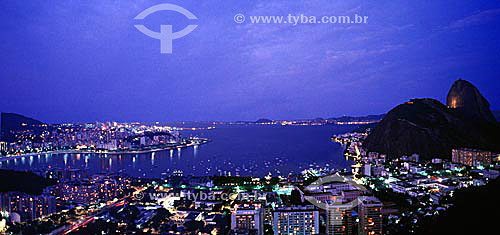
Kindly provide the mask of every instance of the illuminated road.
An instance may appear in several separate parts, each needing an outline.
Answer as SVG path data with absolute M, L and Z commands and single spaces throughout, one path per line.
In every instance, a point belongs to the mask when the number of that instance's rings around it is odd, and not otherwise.
M 125 199 L 130 197 L 131 196 L 127 196 L 117 201 L 104 207 L 96 213 L 92 215 L 90 215 L 81 220 L 67 229 L 57 234 L 60 235 L 66 235 L 76 231 L 84 227 L 88 224 L 94 221 L 95 217 L 101 216 L 102 215 L 108 212 L 111 208 L 119 206 L 123 206 L 125 203 Z

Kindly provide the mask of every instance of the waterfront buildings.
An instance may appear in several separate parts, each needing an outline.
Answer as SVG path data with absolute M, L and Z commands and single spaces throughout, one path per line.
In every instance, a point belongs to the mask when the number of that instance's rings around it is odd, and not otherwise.
M 312 206 L 306 206 L 302 207 L 289 207 L 277 208 L 273 213 L 274 235 L 282 234 L 295 234 L 308 235 L 319 234 L 319 210 Z
M 9 143 L 3 142 L 0 143 L 0 154 L 2 151 L 6 155 L 17 155 L 31 153 L 39 153 L 48 151 L 63 150 L 74 150 L 95 152 L 141 150 L 153 147 L 181 145 L 197 142 L 196 140 L 186 140 L 181 138 L 177 128 L 158 124 L 124 123 L 109 122 L 105 123 L 97 122 L 96 123 L 76 124 L 44 124 L 42 125 L 24 126 L 18 130 L 12 130 L 12 139 Z
M 0 140 L 0 156 L 3 152 L 7 152 L 8 150 L 8 143 L 6 142 L 1 142 Z

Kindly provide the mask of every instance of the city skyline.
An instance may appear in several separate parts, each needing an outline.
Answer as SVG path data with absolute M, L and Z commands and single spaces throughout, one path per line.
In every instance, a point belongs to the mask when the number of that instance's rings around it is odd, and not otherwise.
M 173 54 L 159 54 L 159 41 L 145 36 L 134 28 L 134 17 L 145 9 L 159 3 L 155 1 L 124 3 L 119 1 L 107 2 L 74 3 L 53 1 L 29 2 L 6 1 L 1 4 L 10 11 L 1 16 L 5 31 L 1 45 L 2 83 L 5 87 L 0 95 L 0 111 L 18 113 L 50 123 L 106 121 L 223 121 L 269 119 L 330 118 L 344 115 L 357 116 L 386 113 L 395 106 L 412 98 L 434 97 L 444 103 L 446 96 L 445 90 L 455 79 L 464 78 L 477 86 L 488 99 L 493 110 L 500 110 L 499 73 L 495 68 L 499 65 L 498 55 L 491 52 L 500 50 L 500 32 L 494 27 L 499 21 L 500 3 L 492 1 L 461 3 L 442 1 L 430 3 L 381 3 L 373 1 L 354 1 L 338 3 L 315 1 L 306 3 L 272 2 L 232 3 L 221 1 L 214 1 L 197 4 L 193 1 L 167 1 L 187 9 L 197 16 L 197 28 L 188 35 L 174 42 Z M 367 24 L 345 25 L 340 24 L 318 25 L 301 24 L 297 25 L 235 23 L 233 17 L 239 13 L 247 15 L 368 15 Z M 147 17 L 145 25 L 156 31 L 161 24 L 172 24 L 175 30 L 179 30 L 192 22 L 178 13 L 162 12 Z
M 52 234 L 56 235 L 121 234 L 321 235 L 340 234 L 386 235 L 401 234 L 476 234 L 478 229 L 494 232 L 500 204 L 496 202 L 500 192 L 500 32 L 500 0 L 459 1 L 453 0 L 425 1 L 330 0 L 274 1 L 184 0 L 113 0 L 29 1 L 5 0 L 0 3 L 2 34 L 0 38 L 0 179 L 0 234 Z

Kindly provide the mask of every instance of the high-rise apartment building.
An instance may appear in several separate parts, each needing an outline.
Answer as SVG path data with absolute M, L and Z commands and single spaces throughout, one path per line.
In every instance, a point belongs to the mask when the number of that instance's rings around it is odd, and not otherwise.
M 354 234 L 353 231 L 353 222 L 352 213 L 353 207 L 352 203 L 343 203 L 339 199 L 339 201 L 332 203 L 328 204 L 327 209 L 327 235 L 335 235 L 339 234 L 346 235 Z
M 362 196 L 357 199 L 358 201 L 359 227 L 358 225 L 359 234 L 364 235 L 382 235 L 382 210 L 383 204 L 376 197 L 370 196 Z
M 484 151 L 473 149 L 469 149 L 463 148 L 461 149 L 453 149 L 452 152 L 452 162 L 457 163 L 463 164 L 469 166 L 473 166 L 488 165 L 491 163 L 492 157 L 494 157 L 493 153 L 488 151 Z
M 312 206 L 305 206 L 303 207 L 289 207 L 277 208 L 273 213 L 273 220 L 274 234 L 293 234 L 310 235 L 319 234 L 319 210 Z
M 253 234 L 262 235 L 263 233 L 264 216 L 263 209 L 259 208 L 249 205 L 237 204 L 233 209 L 231 217 L 231 229 L 234 234 Z

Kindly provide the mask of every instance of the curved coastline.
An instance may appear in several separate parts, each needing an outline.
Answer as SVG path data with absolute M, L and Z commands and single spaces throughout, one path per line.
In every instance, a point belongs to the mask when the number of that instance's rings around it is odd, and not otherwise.
M 148 149 L 128 150 L 111 151 L 111 150 L 61 150 L 49 151 L 33 153 L 29 153 L 17 155 L 9 155 L 0 157 L 0 162 L 18 159 L 26 157 L 41 155 L 52 154 L 106 154 L 110 155 L 131 154 L 138 154 L 149 153 L 168 150 L 177 149 L 182 149 L 205 144 L 212 140 L 205 138 L 199 138 L 195 140 L 197 141 L 190 140 L 190 142 L 172 146 L 173 145 L 167 145 L 155 148 Z

